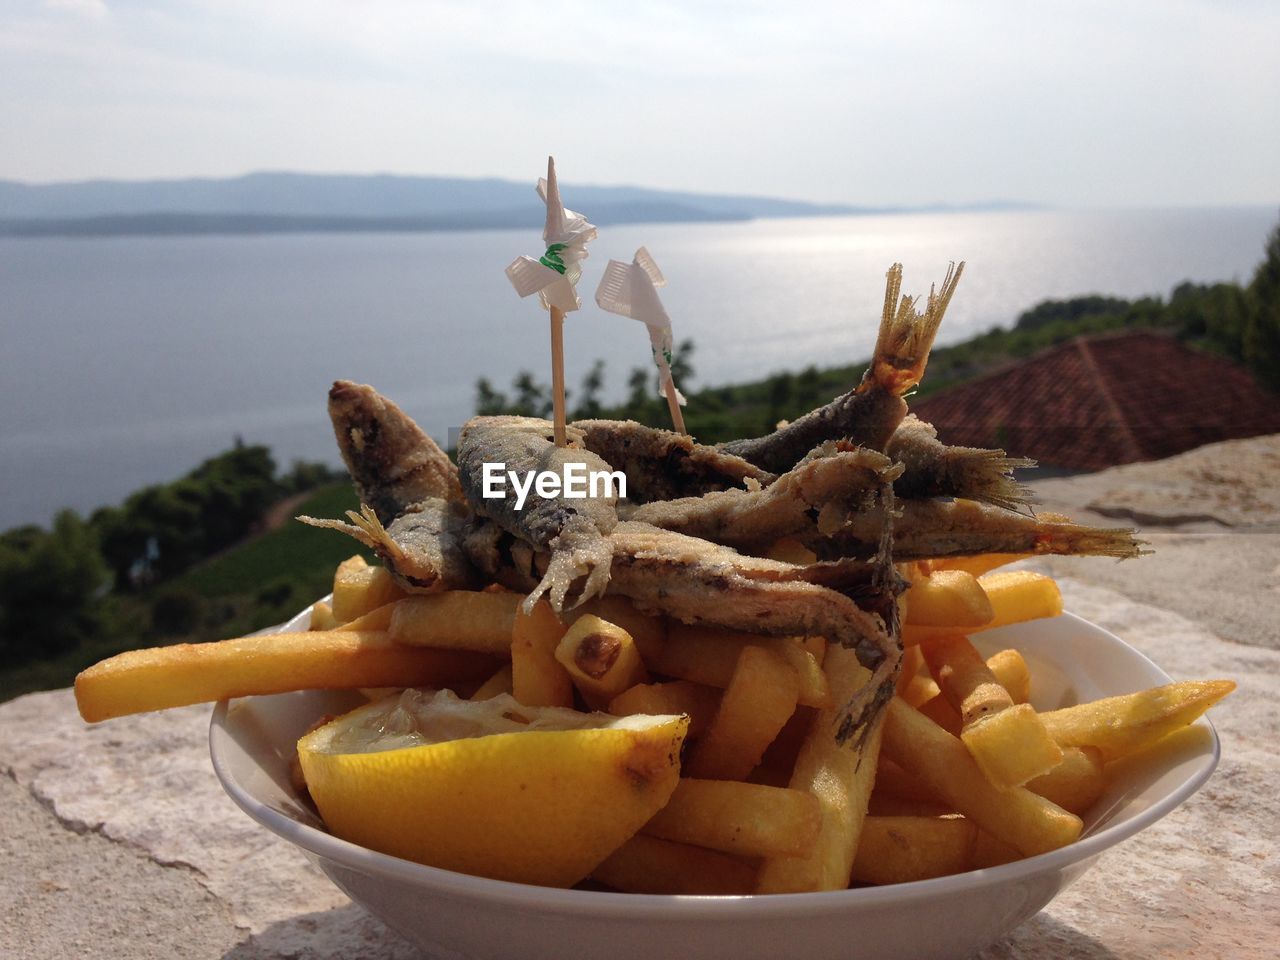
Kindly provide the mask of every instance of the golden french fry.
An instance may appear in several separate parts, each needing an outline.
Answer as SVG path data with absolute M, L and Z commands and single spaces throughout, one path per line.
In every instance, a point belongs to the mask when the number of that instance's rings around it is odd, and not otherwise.
M 333 614 L 331 604 L 322 601 L 318 601 L 312 606 L 309 624 L 309 629 L 313 631 L 329 630 L 337 628 L 338 623 Z
M 739 895 L 751 893 L 757 867 L 747 860 L 709 849 L 661 839 L 641 833 L 634 836 L 592 871 L 592 879 L 616 890 L 624 892 L 670 895 Z
M 929 563 L 932 571 L 953 570 L 960 570 L 979 577 L 1001 566 L 1034 556 L 1034 554 L 990 553 L 966 556 L 957 556 L 933 559 Z
M 939 817 L 953 815 L 957 813 L 949 805 L 936 801 L 914 800 L 873 792 L 868 807 L 868 816 L 890 817 L 895 816 L 920 817 Z
M 938 796 L 916 778 L 907 773 L 896 763 L 885 756 L 882 751 L 879 757 L 874 787 L 875 795 L 922 803 L 940 803 Z
M 642 829 L 644 834 L 748 857 L 771 856 L 799 856 L 811 849 L 819 833 L 822 818 L 820 806 L 815 797 L 804 791 L 735 781 L 681 778 L 670 800 Z
M 385 631 L 389 629 L 393 613 L 400 600 L 395 600 L 375 608 L 363 614 L 348 622 L 337 625 L 334 629 L 364 631 Z
M 784 893 L 842 889 L 847 887 L 877 769 L 883 723 L 876 723 L 858 751 L 836 742 L 834 734 L 842 717 L 838 706 L 817 712 L 797 758 L 789 786 L 816 796 L 822 809 L 822 828 L 813 849 L 806 856 L 766 858 L 761 865 L 756 888 L 759 893 Z M 857 661 L 855 652 L 835 645 L 829 649 L 824 665 L 835 704 L 844 704 L 871 676 Z
M 989 628 L 1037 619 L 1059 616 L 1063 609 L 1061 594 L 1057 584 L 1051 577 L 1030 571 L 1021 570 L 985 574 L 978 579 L 990 600 L 995 614 Z
M 985 831 L 978 829 L 973 846 L 969 869 L 980 869 L 1002 865 L 1022 859 L 1022 854 L 1014 847 L 994 837 Z
M 1049 771 L 1062 760 L 1062 750 L 1048 733 L 1030 704 L 1014 704 L 1009 693 L 1001 684 L 966 637 L 954 635 L 927 638 L 920 645 L 922 654 L 946 701 L 961 715 L 960 737 L 987 779 L 1000 788 L 1018 786 Z
M 1041 719 L 1050 735 L 1062 746 L 1095 747 L 1101 754 L 1105 763 L 1150 746 L 1165 736 L 1193 722 L 1211 706 L 1235 689 L 1236 683 L 1228 680 L 1178 682 L 1127 695 L 1116 696 L 1040 714 Z
M 236 697 L 312 689 L 355 689 L 364 687 L 438 685 L 485 676 L 493 670 L 494 659 L 466 651 L 429 650 L 401 646 L 381 632 L 328 631 L 273 634 L 198 644 L 183 644 L 124 652 L 84 670 L 75 680 L 75 696 L 83 719 L 94 722 L 129 714 Z
M 992 604 L 977 578 L 963 571 L 943 570 L 913 582 L 907 592 L 908 598 L 904 622 L 912 625 L 948 628 L 952 630 L 977 629 L 990 622 L 995 616 Z
M 1028 665 L 1020 652 L 1013 649 L 1006 649 L 997 652 L 986 660 L 986 665 L 998 682 L 1007 690 L 1014 704 L 1026 703 L 1030 700 L 1031 676 Z
M 523 599 L 519 594 L 466 591 L 448 591 L 429 595 L 417 595 L 406 598 L 395 605 L 388 630 L 390 637 L 400 644 L 448 649 L 465 649 L 509 657 L 517 611 Z
M 980 827 L 1029 856 L 1064 846 L 1078 838 L 1082 828 L 1081 819 L 1022 787 L 1003 789 L 995 787 L 985 777 L 962 742 L 895 697 L 885 710 L 883 750 L 887 756 L 920 781 L 932 792 Z
M 505 663 L 476 689 L 468 699 L 475 701 L 487 700 L 502 694 L 511 694 L 513 689 L 513 668 L 511 663 Z
M 936 817 L 908 816 L 868 816 L 865 821 L 852 871 L 853 882 L 879 885 L 915 881 L 954 874 L 968 870 L 977 830 L 973 822 L 957 816 Z
M 631 636 L 645 663 L 650 664 L 660 653 L 666 641 L 667 627 L 663 617 L 647 614 L 637 609 L 629 599 L 620 595 L 611 594 L 594 598 L 563 614 L 564 622 L 571 627 L 582 615 L 595 615 L 626 630 Z
M 637 684 L 646 683 L 650 678 L 631 634 L 619 626 L 592 614 L 586 614 L 577 619 L 564 635 L 554 650 L 554 656 L 582 695 L 587 705 L 593 709 L 604 709 L 614 697 Z
M 1078 815 L 1085 813 L 1101 796 L 1107 784 L 1101 753 L 1092 747 L 1068 747 L 1063 749 L 1063 760 L 1049 772 L 1026 783 L 1026 788 L 1065 809 Z
M 941 689 L 925 669 L 917 672 L 903 687 L 898 695 L 911 706 L 918 708 L 931 701 L 941 697 Z M 904 655 L 906 650 L 919 650 L 918 646 L 905 648 Z
M 802 637 L 793 638 L 798 645 L 812 656 L 818 667 L 823 664 L 828 643 L 824 637 L 807 635 Z
M 817 562 L 817 555 L 797 539 L 789 537 L 785 537 L 776 541 L 764 555 L 768 559 L 803 566 Z
M 939 726 L 954 736 L 959 737 L 963 728 L 963 724 L 959 713 L 944 696 L 940 694 L 922 703 L 917 709 Z
M 797 673 L 801 683 L 799 702 L 806 706 L 825 707 L 830 699 L 828 683 L 822 667 L 806 648 L 807 640 L 785 637 L 767 637 L 714 628 L 673 623 L 668 628 L 667 640 L 658 657 L 644 661 L 654 673 L 722 688 L 728 687 L 743 646 L 753 646 L 771 651 L 788 662 Z
M 741 647 L 736 667 L 715 715 L 703 736 L 691 746 L 683 769 L 688 776 L 710 779 L 742 780 L 758 765 L 765 751 L 795 711 L 800 683 L 795 670 L 778 655 L 762 647 L 748 645 Z
M 358 554 L 339 564 L 335 573 L 331 605 L 333 614 L 338 623 L 345 623 L 383 605 L 405 596 L 405 591 L 396 583 L 387 569 L 381 566 L 371 567 Z
M 975 632 L 1030 620 L 1058 616 L 1063 612 L 1060 589 L 1052 578 L 1029 571 L 1008 571 L 984 575 L 978 579 L 992 606 L 994 616 L 989 622 L 979 627 L 967 628 L 968 632 Z M 925 626 L 907 623 L 902 628 L 903 643 L 909 645 L 919 643 L 924 637 L 957 632 L 954 626 Z
M 1028 781 L 1051 771 L 1062 761 L 1062 749 L 1049 735 L 1031 704 L 1017 704 L 962 728 L 960 736 L 988 780 L 1000 787 L 1020 786 Z
M 557 657 L 557 647 L 567 629 L 546 600 L 540 600 L 529 615 L 517 609 L 511 637 L 512 694 L 516 700 L 527 706 L 540 706 L 572 707 L 573 703 L 573 686 L 571 678 Z
M 921 669 L 924 665 L 923 657 L 918 645 L 904 648 L 900 670 L 896 685 L 896 693 L 911 702 L 910 698 L 904 696 L 905 691 L 918 688 L 932 679 L 922 674 Z M 914 707 L 917 703 L 912 702 Z
M 684 714 L 690 717 L 688 736 L 690 740 L 701 736 L 714 716 L 722 695 L 722 690 L 689 681 L 670 681 L 660 683 L 638 684 L 615 697 L 609 703 L 608 712 L 618 716 L 641 714 L 658 715 Z

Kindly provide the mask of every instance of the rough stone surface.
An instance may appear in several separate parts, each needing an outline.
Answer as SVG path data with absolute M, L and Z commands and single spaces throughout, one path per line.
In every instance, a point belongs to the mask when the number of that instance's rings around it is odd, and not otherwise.
M 1172 610 L 1207 626 L 1224 639 L 1280 650 L 1280 435 L 1210 445 L 1160 462 L 1131 464 L 1088 475 L 1038 481 L 1031 484 L 1043 509 L 1064 512 L 1080 522 L 1110 526 L 1137 526 L 1153 552 L 1140 560 L 1119 562 L 1100 558 L 1046 558 L 1039 563 L 1043 569 L 1115 589 L 1131 599 Z
M 221 791 L 208 764 L 207 736 L 210 707 L 193 707 L 87 726 L 78 720 L 69 690 L 23 697 L 0 706 L 0 956 L 62 958 L 228 957 L 242 960 L 347 958 L 399 960 L 417 955 L 401 938 L 349 903 L 302 855 L 246 818 Z M 1259 553 L 1250 514 L 1222 509 L 1222 534 L 1178 530 L 1153 558 L 1119 564 L 1057 559 L 1034 562 L 1059 576 L 1068 608 L 1127 639 L 1177 678 L 1230 677 L 1240 687 L 1211 713 L 1223 744 L 1223 762 L 1204 790 L 1159 823 L 1102 856 L 1094 869 L 1001 944 L 984 951 L 983 960 L 1030 958 L 1270 957 L 1280 939 L 1280 840 L 1280 769 L 1272 751 L 1280 730 L 1280 641 L 1276 579 L 1280 553 Z M 1142 464 L 1041 486 L 1046 508 L 1074 512 L 1090 503 L 1111 510 L 1140 502 L 1132 490 L 1159 483 L 1159 465 Z M 1280 502 L 1270 442 L 1257 453 L 1264 472 L 1252 494 L 1263 504 Z M 1148 538 L 1153 540 L 1160 498 L 1142 502 Z M 1219 570 L 1234 563 L 1255 577 L 1221 582 Z M 1196 461 L 1189 455 L 1168 462 L 1178 477 Z M 1206 513 L 1189 500 L 1178 505 L 1177 516 Z M 1210 450 L 1212 463 L 1231 450 Z

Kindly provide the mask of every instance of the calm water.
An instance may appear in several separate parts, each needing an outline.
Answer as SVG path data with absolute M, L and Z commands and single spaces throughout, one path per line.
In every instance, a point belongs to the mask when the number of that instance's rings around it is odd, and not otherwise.
M 403 406 L 441 439 L 470 415 L 478 376 L 503 386 L 523 367 L 549 380 L 545 313 L 514 296 L 501 271 L 515 254 L 536 252 L 538 238 L 521 231 L 422 235 L 310 235 L 270 237 L 0 240 L 0 527 L 48 520 L 61 505 L 88 510 L 146 484 L 175 478 L 240 437 L 272 446 L 279 459 L 337 459 L 325 411 L 326 389 L 335 377 L 372 383 Z M 1180 281 L 1249 280 L 1278 211 L 1269 207 L 1170 211 L 937 214 L 609 228 L 593 246 L 580 291 L 590 307 L 568 318 L 566 372 L 571 387 L 597 357 L 607 360 L 608 393 L 619 397 L 629 368 L 650 362 L 642 325 L 595 310 L 592 296 L 604 259 L 629 259 L 637 245 L 647 245 L 670 280 L 663 296 L 679 337 L 697 341 L 695 387 L 753 378 L 778 370 L 853 362 L 870 354 L 888 264 L 903 261 L 906 292 L 923 293 L 954 258 L 969 262 L 939 341 L 951 342 L 1011 320 L 1042 299 L 1082 294 L 1165 295 Z

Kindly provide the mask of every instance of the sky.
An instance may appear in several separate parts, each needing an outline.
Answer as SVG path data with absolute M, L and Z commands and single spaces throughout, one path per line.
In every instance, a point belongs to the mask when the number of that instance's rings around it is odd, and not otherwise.
M 257 170 L 534 178 L 552 152 L 564 182 L 618 184 L 880 206 L 1012 200 L 1071 207 L 1268 204 L 1280 201 L 1280 6 L 1261 0 L 1113 0 L 867 3 L 748 0 L 517 3 L 499 0 L 373 2 L 213 0 L 1 0 L 0 22 L 0 178 L 31 182 L 231 176 Z

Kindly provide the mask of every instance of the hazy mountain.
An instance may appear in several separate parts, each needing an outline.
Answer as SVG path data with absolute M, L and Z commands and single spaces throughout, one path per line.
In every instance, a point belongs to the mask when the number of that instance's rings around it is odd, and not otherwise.
M 525 227 L 542 223 L 543 207 L 529 183 L 500 180 L 388 175 L 333 175 L 263 172 L 233 178 L 132 181 L 101 180 L 33 185 L 0 179 L 0 236 L 279 232 L 353 230 L 444 230 Z M 633 187 L 586 186 L 567 183 L 561 187 L 571 206 L 586 211 L 594 223 L 699 221 L 890 212 L 888 208 L 876 209 L 758 197 L 700 194 Z

